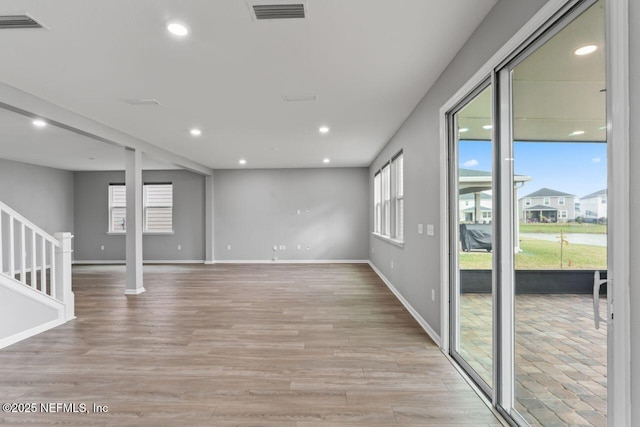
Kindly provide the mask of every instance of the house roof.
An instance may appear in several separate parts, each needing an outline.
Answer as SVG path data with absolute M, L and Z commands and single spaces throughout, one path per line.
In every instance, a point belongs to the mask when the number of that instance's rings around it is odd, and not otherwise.
M 537 205 L 523 209 L 526 211 L 556 211 L 559 210 L 550 206 L 540 205 Z
M 575 195 L 555 190 L 547 188 L 542 188 L 538 190 L 523 197 L 531 198 L 532 197 L 551 197 L 549 196 L 558 197 L 575 197 Z
M 607 191 L 606 189 L 602 189 L 604 190 L 597 191 L 588 195 L 582 197 L 581 199 L 586 199 L 593 198 L 601 196 L 605 196 L 607 195 Z
M 491 172 L 475 170 L 467 169 L 460 168 L 458 171 L 459 177 L 491 177 L 492 173 Z

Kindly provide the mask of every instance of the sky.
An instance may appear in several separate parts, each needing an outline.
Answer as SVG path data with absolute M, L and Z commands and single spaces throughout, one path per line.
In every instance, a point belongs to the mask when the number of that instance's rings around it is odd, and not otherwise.
M 519 198 L 544 187 L 582 197 L 591 193 L 607 188 L 607 168 L 606 153 L 607 149 L 605 143 L 528 142 L 514 142 L 514 174 L 531 176 L 532 180 L 525 183 L 524 187 L 519 190 Z M 461 141 L 459 143 L 459 167 L 463 168 L 484 171 L 491 171 L 492 160 L 491 141 Z

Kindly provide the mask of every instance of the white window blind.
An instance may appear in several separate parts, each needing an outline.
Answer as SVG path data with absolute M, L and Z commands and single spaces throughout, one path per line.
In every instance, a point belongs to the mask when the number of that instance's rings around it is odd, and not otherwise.
M 109 187 L 109 232 L 126 232 L 126 185 L 121 185 L 111 184 Z
M 145 184 L 143 196 L 144 214 L 144 230 L 148 232 L 169 232 L 173 231 L 172 221 L 173 211 L 173 188 L 172 184 Z
M 144 184 L 143 189 L 143 230 L 146 232 L 173 232 L 173 186 L 170 184 Z M 126 186 L 123 184 L 109 184 L 109 232 L 117 233 L 126 231 Z

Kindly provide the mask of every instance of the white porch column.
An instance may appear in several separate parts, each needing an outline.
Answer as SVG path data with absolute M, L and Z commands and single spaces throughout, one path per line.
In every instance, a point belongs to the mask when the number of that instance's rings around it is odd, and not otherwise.
M 207 175 L 205 178 L 205 239 L 206 243 L 205 264 L 214 264 L 214 179 L 213 175 Z
M 479 223 L 483 221 L 481 210 L 481 193 L 479 192 L 475 192 L 474 195 L 475 220 L 476 223 Z
M 143 284 L 143 253 L 142 230 L 143 226 L 142 215 L 142 192 L 143 188 L 142 175 L 142 154 L 140 150 L 125 148 L 126 166 L 125 178 L 126 186 L 126 286 L 125 295 L 136 295 L 145 291 Z

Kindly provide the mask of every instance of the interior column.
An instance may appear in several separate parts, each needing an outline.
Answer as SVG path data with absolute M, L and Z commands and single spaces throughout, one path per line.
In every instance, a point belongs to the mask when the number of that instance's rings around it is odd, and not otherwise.
M 205 178 L 205 237 L 206 245 L 205 264 L 214 264 L 214 179 L 213 175 L 207 175 Z
M 125 295 L 136 295 L 145 291 L 143 284 L 143 241 L 142 237 L 143 227 L 143 214 L 142 193 L 143 189 L 142 174 L 142 154 L 140 150 L 125 148 L 126 166 L 125 176 L 126 188 L 126 286 Z

